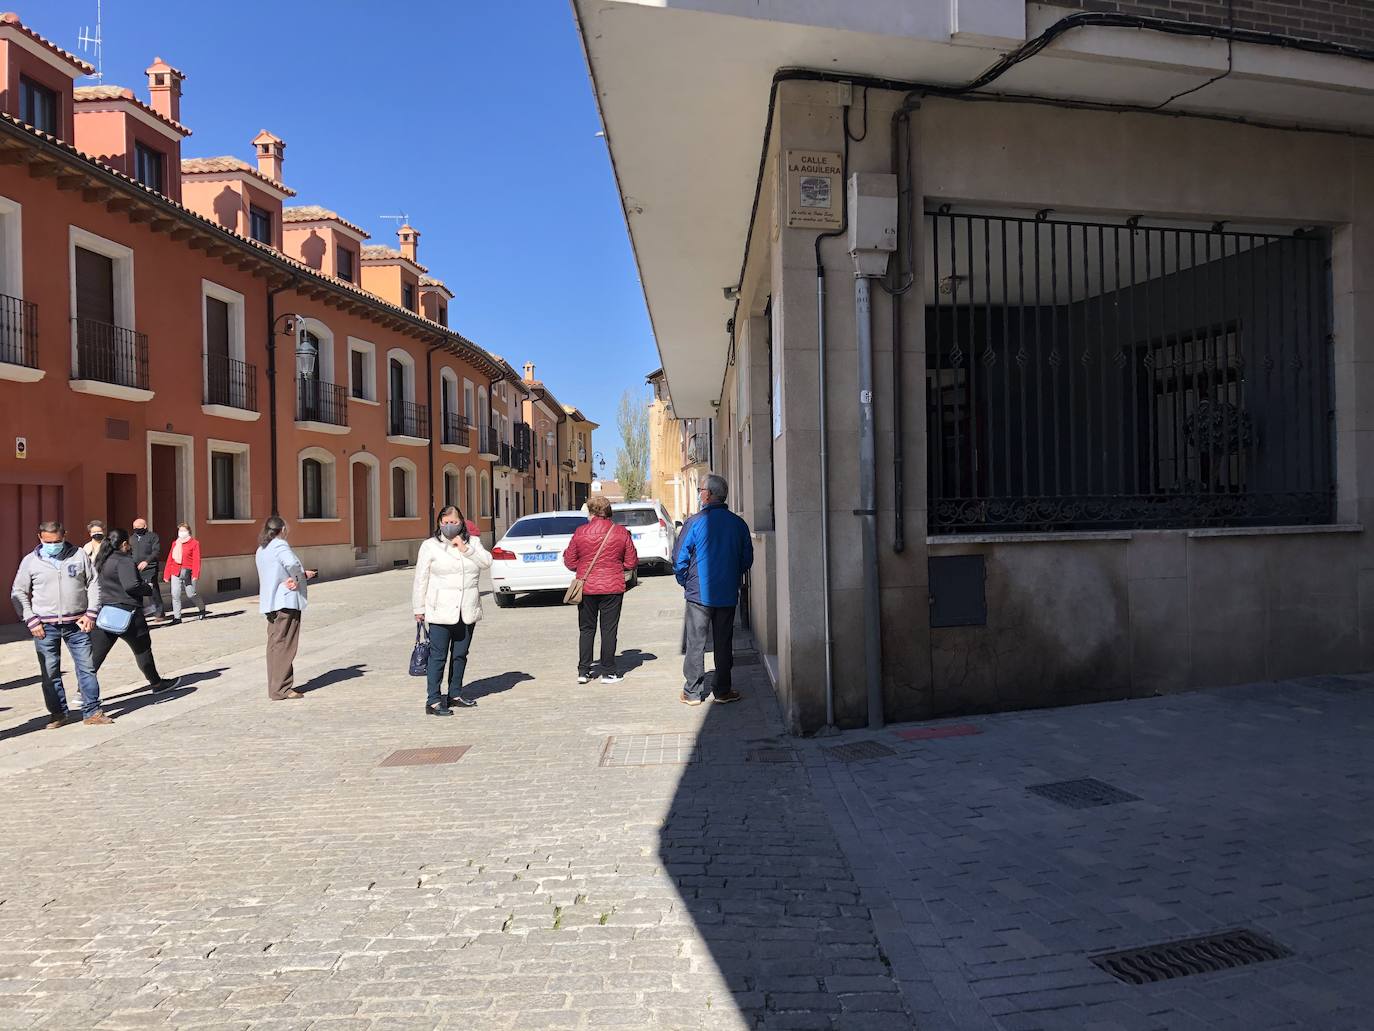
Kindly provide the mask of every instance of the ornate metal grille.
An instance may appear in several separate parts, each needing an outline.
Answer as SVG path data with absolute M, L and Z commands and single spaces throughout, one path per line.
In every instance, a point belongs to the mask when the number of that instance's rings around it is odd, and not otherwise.
M 1288 235 L 951 213 L 943 209 L 927 216 L 926 338 L 929 523 L 931 533 L 1314 524 L 1332 520 L 1334 492 L 1328 238 L 1318 233 Z

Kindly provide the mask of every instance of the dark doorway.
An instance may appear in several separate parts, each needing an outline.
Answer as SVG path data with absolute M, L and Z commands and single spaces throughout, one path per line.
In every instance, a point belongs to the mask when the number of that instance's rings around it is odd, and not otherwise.
M 106 474 L 106 515 L 107 525 L 113 528 L 130 529 L 137 514 L 137 480 L 134 474 L 110 472 Z
M 175 536 L 175 526 L 178 520 L 178 461 L 177 448 L 169 445 L 153 444 L 151 448 L 151 486 L 152 510 L 148 515 L 151 526 L 162 537 L 169 540 Z
M 63 520 L 63 489 L 60 485 L 43 484 L 0 483 L 0 567 L 11 575 L 24 555 L 37 546 L 38 524 L 45 520 Z M 0 624 L 17 622 L 18 617 L 12 606 L 5 606 L 0 612 Z M 84 528 L 68 527 L 70 539 L 75 543 L 84 543 Z
M 371 491 L 372 473 L 369 465 L 359 462 L 352 465 L 352 523 L 353 545 L 356 551 L 365 552 L 370 548 L 372 532 L 371 523 Z

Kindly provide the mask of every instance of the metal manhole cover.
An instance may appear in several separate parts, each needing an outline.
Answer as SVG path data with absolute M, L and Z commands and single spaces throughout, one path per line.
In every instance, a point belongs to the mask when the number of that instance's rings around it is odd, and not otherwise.
M 1235 968 L 1292 956 L 1291 950 L 1250 929 L 1240 929 L 1222 933 L 1100 955 L 1092 958 L 1092 963 L 1119 980 L 1131 985 L 1140 985 Z
M 1090 808 L 1140 800 L 1139 796 L 1124 791 L 1102 781 L 1092 778 L 1049 783 L 1027 787 L 1028 791 L 1064 806 L 1079 809 Z
M 441 746 L 424 748 L 404 749 L 393 752 L 380 763 L 378 767 L 410 766 L 448 764 L 459 761 L 471 746 L 463 745 L 461 746 Z
M 897 754 L 893 749 L 879 742 L 870 740 L 860 740 L 840 745 L 827 747 L 823 749 L 833 757 L 845 762 L 852 762 L 889 757 Z
M 694 733 L 660 733 L 652 734 L 611 736 L 607 738 L 599 763 L 600 767 L 629 767 L 663 765 L 685 765 L 698 762 L 699 758 Z
M 748 754 L 748 761 L 762 763 L 794 763 L 798 761 L 798 755 L 795 749 L 782 747 L 761 747 L 751 750 Z

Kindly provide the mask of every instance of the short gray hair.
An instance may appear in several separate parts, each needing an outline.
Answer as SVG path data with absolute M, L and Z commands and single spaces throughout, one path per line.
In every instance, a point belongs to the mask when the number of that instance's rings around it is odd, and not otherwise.
M 704 485 L 713 497 L 721 501 L 727 500 L 728 496 L 728 485 L 725 478 L 715 473 L 711 473 L 706 478 Z

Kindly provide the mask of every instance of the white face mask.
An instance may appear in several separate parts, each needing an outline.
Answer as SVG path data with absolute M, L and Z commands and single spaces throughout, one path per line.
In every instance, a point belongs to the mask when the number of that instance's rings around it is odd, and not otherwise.
M 191 536 L 190 531 L 183 528 L 178 533 L 178 538 L 181 540 L 188 540 Z

